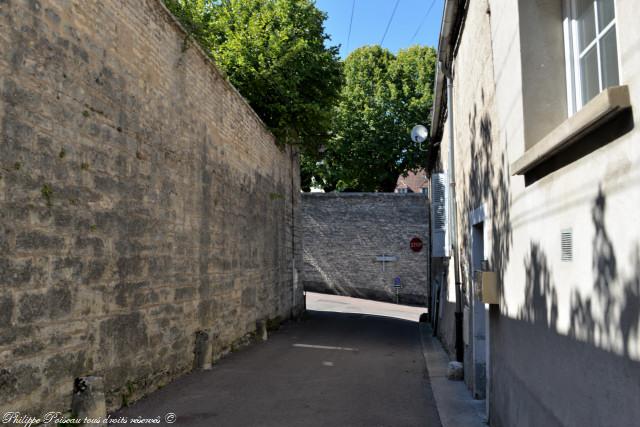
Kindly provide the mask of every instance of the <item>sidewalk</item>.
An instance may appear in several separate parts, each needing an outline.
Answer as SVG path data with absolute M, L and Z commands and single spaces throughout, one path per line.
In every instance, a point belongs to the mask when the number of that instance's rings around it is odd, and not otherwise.
M 474 400 L 464 382 L 448 380 L 446 375 L 449 358 L 437 338 L 433 337 L 430 325 L 426 323 L 419 323 L 423 354 L 427 367 L 430 382 L 442 425 L 442 427 L 486 427 L 484 410 L 485 400 Z

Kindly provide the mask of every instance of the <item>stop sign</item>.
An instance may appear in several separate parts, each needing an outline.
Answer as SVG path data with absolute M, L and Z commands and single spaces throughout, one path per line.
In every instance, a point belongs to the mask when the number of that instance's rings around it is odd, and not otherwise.
M 415 252 L 420 252 L 423 246 L 423 243 L 421 239 L 417 237 L 414 237 L 410 242 L 410 248 Z

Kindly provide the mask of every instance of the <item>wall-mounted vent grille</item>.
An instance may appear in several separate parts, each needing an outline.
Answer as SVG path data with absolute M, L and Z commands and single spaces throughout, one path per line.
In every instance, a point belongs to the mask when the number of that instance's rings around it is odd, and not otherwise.
M 431 175 L 431 215 L 432 237 L 432 257 L 449 257 L 448 230 L 448 194 L 447 175 L 443 173 L 439 173 Z
M 572 229 L 561 230 L 561 261 L 569 262 L 573 260 L 573 240 Z

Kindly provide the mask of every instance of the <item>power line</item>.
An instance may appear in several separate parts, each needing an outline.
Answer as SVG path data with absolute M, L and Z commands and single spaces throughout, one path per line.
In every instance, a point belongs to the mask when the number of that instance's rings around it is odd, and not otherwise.
M 391 23 L 395 14 L 397 8 L 400 0 L 396 0 L 396 2 L 389 20 L 388 22 L 385 30 L 380 43 L 380 46 L 382 46 L 385 39 Z
M 354 14 L 355 4 L 355 0 L 353 0 L 352 5 L 351 15 L 350 18 L 348 34 L 347 41 L 347 46 L 346 53 L 348 54 L 350 43 L 350 38 L 352 27 L 353 20 Z
M 423 17 L 418 27 L 413 35 L 411 39 L 410 44 L 413 43 L 414 40 L 417 35 L 425 22 L 426 22 L 426 18 L 427 18 L 435 3 L 435 0 L 433 0 L 427 11 Z

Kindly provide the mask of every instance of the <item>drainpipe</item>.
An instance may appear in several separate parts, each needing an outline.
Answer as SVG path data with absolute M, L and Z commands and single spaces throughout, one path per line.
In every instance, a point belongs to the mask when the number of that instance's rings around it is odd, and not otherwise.
M 464 358 L 463 329 L 462 297 L 459 264 L 459 257 L 457 227 L 456 193 L 455 178 L 454 130 L 453 99 L 453 89 L 452 78 L 450 70 L 443 70 L 446 76 L 447 82 L 447 106 L 449 141 L 449 152 L 448 161 L 450 193 L 450 231 L 451 249 L 453 253 L 455 289 L 456 295 L 455 327 L 456 333 L 456 358 L 459 362 L 463 362 Z

